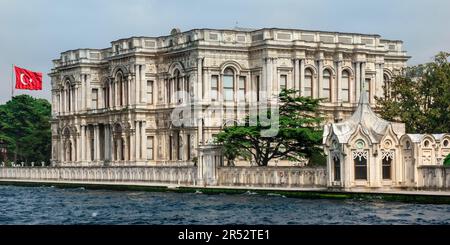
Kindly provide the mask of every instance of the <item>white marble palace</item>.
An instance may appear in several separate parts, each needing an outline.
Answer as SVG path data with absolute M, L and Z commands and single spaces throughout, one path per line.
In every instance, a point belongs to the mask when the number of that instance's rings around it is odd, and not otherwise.
M 154 37 L 131 37 L 111 42 L 111 46 L 104 49 L 78 49 L 62 52 L 60 58 L 53 61 L 54 66 L 49 75 L 52 80 L 52 161 L 54 165 L 69 166 L 175 165 L 193 165 L 197 156 L 197 147 L 210 140 L 224 124 L 238 120 L 246 113 L 239 109 L 259 101 L 262 93 L 271 97 L 283 88 L 292 88 L 300 90 L 301 95 L 327 99 L 321 106 L 330 121 L 340 121 L 350 116 L 356 107 L 361 91 L 368 91 L 368 104 L 373 105 L 375 96 L 383 96 L 392 76 L 406 66 L 408 57 L 402 47 L 402 41 L 382 39 L 380 35 L 269 28 L 255 30 L 238 28 L 229 30 L 209 29 L 196 29 L 184 32 L 174 28 L 168 36 Z M 171 117 L 173 111 L 188 103 L 196 111 L 189 121 L 175 124 Z M 232 109 L 220 114 L 207 109 L 214 105 L 225 106 Z M 177 96 L 177 91 L 186 91 L 181 96 Z M 185 110 L 178 114 L 183 118 Z

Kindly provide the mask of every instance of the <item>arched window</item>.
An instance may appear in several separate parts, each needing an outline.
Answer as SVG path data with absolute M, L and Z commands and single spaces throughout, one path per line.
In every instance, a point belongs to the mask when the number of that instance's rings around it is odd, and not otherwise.
M 118 89 L 118 93 L 119 105 L 122 106 L 123 104 L 123 77 L 121 73 L 118 76 L 117 85 Z
M 390 180 L 391 178 L 391 173 L 393 156 L 393 152 L 382 152 L 382 176 L 383 180 Z
M 326 100 L 324 101 L 330 101 L 331 95 L 331 74 L 329 70 L 327 69 L 326 68 L 323 72 L 323 77 L 322 82 L 323 84 L 321 98 L 325 98 Z
M 68 112 L 71 112 L 72 110 L 72 96 L 71 85 L 69 80 L 67 80 L 66 83 L 66 107 Z
M 367 180 L 367 157 L 365 156 L 359 156 L 355 158 L 354 157 L 355 173 L 355 180 Z
M 341 175 L 340 150 L 339 143 L 335 140 L 333 140 L 331 145 L 332 149 L 332 154 L 331 154 L 333 162 L 334 181 L 340 181 L 341 179 Z
M 336 157 L 333 157 L 334 171 L 334 181 L 339 181 L 341 180 L 340 173 L 340 158 L 338 156 L 334 156 Z
M 384 95 L 386 98 L 390 98 L 391 83 L 391 79 L 389 75 L 388 74 L 384 74 L 383 76 L 384 88 Z
M 227 68 L 224 70 L 223 81 L 223 89 L 224 101 L 234 101 L 234 72 L 231 68 Z
M 175 97 L 178 103 L 182 103 L 182 98 L 181 94 L 182 90 L 182 81 L 181 76 L 179 70 L 176 70 L 174 74 L 175 84 L 175 88 L 176 92 Z
M 126 151 L 124 139 L 121 136 L 120 141 L 121 148 L 120 155 L 121 158 L 120 158 L 123 162 L 125 159 L 125 153 Z
M 349 91 L 350 85 L 350 75 L 348 71 L 346 70 L 345 69 L 342 73 L 341 80 L 341 98 L 342 102 L 349 102 L 350 100 L 350 95 Z
M 355 145 L 357 149 L 358 150 L 352 151 L 352 158 L 354 162 L 354 176 L 355 180 L 367 180 L 367 171 L 368 151 L 363 149 L 365 148 L 365 142 L 361 140 L 357 140 L 355 144 Z
M 311 69 L 307 68 L 306 70 L 305 68 L 305 74 L 304 83 L 305 81 L 304 88 L 304 96 L 307 97 L 312 97 L 312 93 L 313 75 L 313 71 L 312 73 Z

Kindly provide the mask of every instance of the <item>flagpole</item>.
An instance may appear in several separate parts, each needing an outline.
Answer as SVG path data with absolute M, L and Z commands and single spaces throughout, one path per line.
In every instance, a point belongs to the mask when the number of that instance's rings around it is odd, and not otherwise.
M 12 85 L 11 92 L 11 99 L 13 98 L 14 94 L 14 64 L 12 64 L 11 80 L 11 87 Z

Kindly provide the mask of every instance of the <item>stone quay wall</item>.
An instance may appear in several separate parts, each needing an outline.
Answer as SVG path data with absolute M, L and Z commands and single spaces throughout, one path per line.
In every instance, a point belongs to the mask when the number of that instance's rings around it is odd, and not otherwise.
M 418 169 L 419 181 L 418 185 L 420 188 L 427 189 L 450 190 L 450 166 L 436 165 L 430 166 L 419 166 Z
M 244 186 L 267 187 L 284 187 L 288 188 L 303 187 L 326 187 L 326 167 L 316 167 L 314 168 L 308 167 L 256 167 L 219 167 L 217 172 L 218 174 L 218 185 L 225 186 Z
M 184 185 L 194 185 L 196 180 L 197 167 L 177 167 L 155 166 L 149 167 L 132 166 L 128 167 L 0 167 L 0 180 L 33 180 L 46 181 L 46 180 L 63 182 L 68 181 L 105 182 L 139 182 L 158 183 Z
M 300 167 L 217 167 L 214 175 L 203 176 L 203 172 L 198 169 L 194 166 L 146 166 L 110 167 L 0 167 L 0 181 L 6 181 L 11 180 L 18 181 L 22 180 L 29 181 L 55 181 L 63 183 L 73 181 L 95 183 L 109 183 L 113 182 L 122 184 L 133 183 L 190 186 L 196 185 L 203 186 L 236 186 L 259 187 L 277 187 L 281 188 L 300 187 L 326 187 L 326 169 L 321 167 L 320 168 Z

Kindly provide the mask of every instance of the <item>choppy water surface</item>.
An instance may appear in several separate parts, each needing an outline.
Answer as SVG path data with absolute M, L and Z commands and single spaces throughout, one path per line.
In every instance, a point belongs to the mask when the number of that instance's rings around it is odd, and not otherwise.
M 231 195 L 222 194 L 216 195 L 207 195 L 199 193 L 179 193 L 116 191 L 75 189 L 63 189 L 48 187 L 32 187 L 0 186 L 0 224 L 450 224 L 450 205 L 411 204 L 379 201 L 374 201 L 307 199 L 286 198 L 278 195 L 255 195 L 251 194 Z

